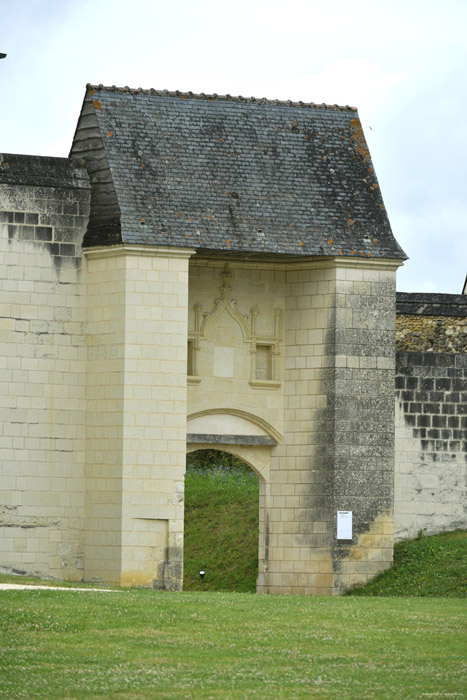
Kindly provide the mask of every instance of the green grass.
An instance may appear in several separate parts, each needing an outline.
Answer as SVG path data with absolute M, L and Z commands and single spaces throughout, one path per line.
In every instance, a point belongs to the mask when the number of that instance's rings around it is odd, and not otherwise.
M 279 597 L 232 593 L 163 593 L 144 590 L 130 590 L 122 592 L 20 591 L 0 592 L 0 698 L 121 699 L 149 698 L 217 700 L 253 698 L 291 700 L 314 697 L 330 699 L 460 697 L 465 690 L 466 607 L 460 599 Z
M 255 592 L 258 572 L 258 548 L 259 484 L 258 478 L 248 467 L 236 464 L 217 467 L 209 465 L 188 467 L 185 482 L 184 587 L 185 591 L 204 590 Z M 200 569 L 207 573 L 202 581 L 199 575 Z
M 353 590 L 347 595 L 370 596 L 420 596 L 443 597 L 467 597 L 467 531 L 460 530 L 396 543 L 394 551 L 394 566 L 364 586 Z

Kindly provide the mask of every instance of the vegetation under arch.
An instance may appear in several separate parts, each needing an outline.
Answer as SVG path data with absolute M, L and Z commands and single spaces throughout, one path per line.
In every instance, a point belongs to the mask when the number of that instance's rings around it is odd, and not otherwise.
M 187 469 L 185 481 L 184 587 L 184 591 L 195 590 L 255 592 L 258 573 L 259 497 L 259 478 L 247 464 L 234 455 L 214 449 L 193 451 L 187 455 Z M 200 569 L 205 571 L 204 580 L 199 575 Z

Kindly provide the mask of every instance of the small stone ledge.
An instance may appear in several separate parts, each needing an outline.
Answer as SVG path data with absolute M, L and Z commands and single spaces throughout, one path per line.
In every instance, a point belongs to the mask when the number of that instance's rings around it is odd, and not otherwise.
M 420 293 L 414 293 L 396 292 L 396 314 L 434 316 L 467 317 L 467 295 Z
M 244 435 L 203 434 L 188 433 L 187 436 L 187 443 L 226 444 L 249 445 L 259 445 L 276 446 L 277 442 L 273 438 L 266 436 Z
M 0 153 L 0 184 L 73 189 L 90 189 L 89 177 L 83 162 L 67 158 L 63 158 Z

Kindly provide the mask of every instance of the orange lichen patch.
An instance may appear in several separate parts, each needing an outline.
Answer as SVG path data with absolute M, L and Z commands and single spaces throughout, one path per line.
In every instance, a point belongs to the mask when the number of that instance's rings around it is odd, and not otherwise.
M 339 255 L 343 255 L 343 254 L 340 250 L 338 253 Z
M 223 138 L 219 138 L 219 141 L 222 142 L 223 140 Z
M 112 136 L 112 132 L 108 131 L 107 134 L 108 137 Z
M 375 239 L 374 238 L 372 242 L 375 244 L 377 243 L 377 240 Z
M 139 166 L 144 168 L 145 167 L 144 164 L 142 164 Z
M 331 237 L 329 240 L 328 238 L 328 243 L 331 244 L 333 243 L 333 239 Z
M 179 216 L 179 212 L 175 212 L 175 215 L 178 216 Z
M 374 189 L 378 189 L 378 185 L 375 183 L 374 182 L 372 186 Z
M 101 110 L 101 103 L 97 100 L 93 100 L 93 105 L 96 110 Z
M 227 246 L 230 247 L 230 240 L 228 239 L 225 241 Z
M 184 237 L 188 237 L 189 234 L 187 233 L 183 234 L 186 236 Z
M 352 129 L 351 138 L 355 141 L 357 153 L 367 160 L 370 160 L 370 155 L 364 136 L 360 121 L 355 117 L 351 122 Z
M 188 220 L 191 222 L 193 222 L 193 219 L 191 218 Z
M 373 168 L 369 167 L 371 168 L 368 168 L 368 172 L 371 173 L 373 172 Z
M 90 95 L 94 95 L 95 94 L 95 90 L 91 89 L 93 90 L 90 90 Z
M 356 253 L 356 250 L 354 250 L 349 252 L 353 255 Z
M 150 201 L 155 202 L 155 198 L 151 198 L 153 199 Z
M 304 244 L 304 242 L 302 241 L 298 241 L 298 245 L 301 246 L 305 245 Z
M 350 226 L 354 224 L 354 220 L 350 219 L 348 219 L 348 222 Z

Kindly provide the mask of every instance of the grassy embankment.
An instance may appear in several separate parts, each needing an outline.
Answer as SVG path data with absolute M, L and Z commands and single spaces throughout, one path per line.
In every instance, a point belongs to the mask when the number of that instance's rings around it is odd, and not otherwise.
M 219 590 L 245 592 L 255 592 L 258 564 L 259 479 L 251 469 L 230 455 L 208 451 L 189 455 L 185 484 L 184 586 L 184 590 Z M 199 575 L 200 569 L 207 573 L 202 581 Z

